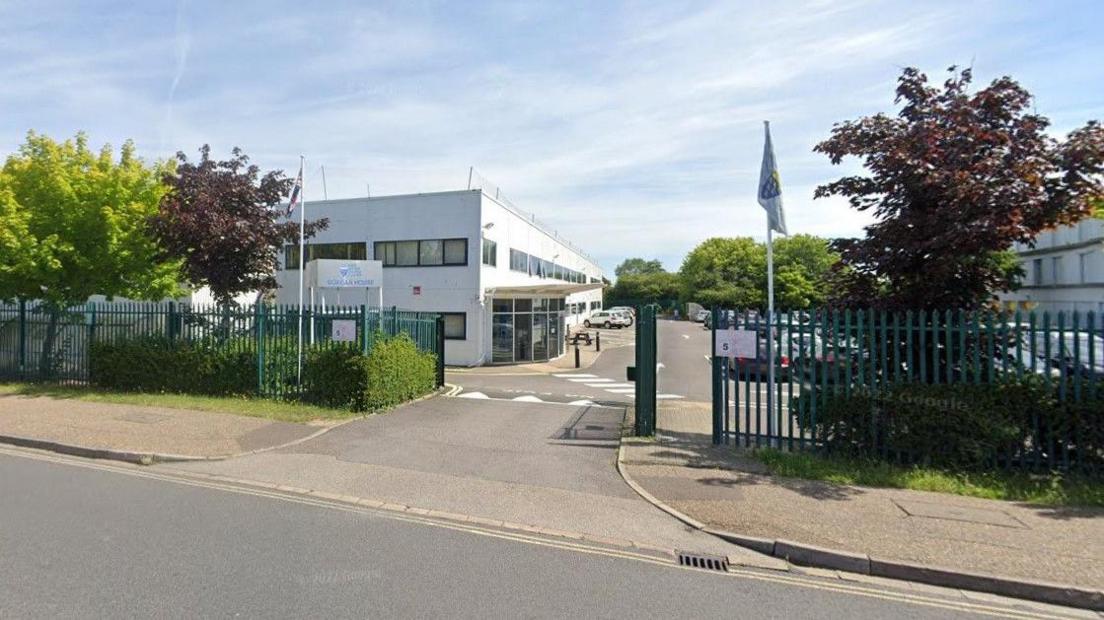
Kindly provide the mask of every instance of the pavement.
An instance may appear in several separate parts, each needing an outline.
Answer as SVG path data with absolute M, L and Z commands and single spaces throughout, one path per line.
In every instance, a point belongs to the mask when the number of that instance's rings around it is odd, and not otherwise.
M 719 572 L 681 567 L 670 558 L 580 542 L 431 519 L 239 486 L 221 485 L 167 475 L 162 469 L 74 458 L 0 447 L 0 496 L 20 498 L 0 504 L 0 614 L 6 618 L 188 617 L 353 617 L 572 618 L 725 617 L 737 614 L 784 618 L 1047 618 L 1096 617 L 1085 613 L 1024 602 L 896 589 L 888 585 L 746 569 Z
M 163 460 L 187 458 L 219 458 L 271 448 L 302 440 L 324 430 L 326 426 L 300 424 L 227 414 L 171 408 L 86 402 L 77 400 L 3 394 L 0 398 L 0 442 L 43 447 L 85 455 L 134 460 L 146 457 Z
M 657 441 L 625 443 L 622 464 L 628 476 L 659 501 L 710 528 L 771 541 L 786 540 L 874 558 L 1033 581 L 1072 585 L 1104 592 L 1104 510 L 1087 508 L 1045 508 L 1024 504 L 917 491 L 855 487 L 771 476 L 748 453 L 729 446 L 711 445 L 709 403 L 661 403 L 657 418 Z

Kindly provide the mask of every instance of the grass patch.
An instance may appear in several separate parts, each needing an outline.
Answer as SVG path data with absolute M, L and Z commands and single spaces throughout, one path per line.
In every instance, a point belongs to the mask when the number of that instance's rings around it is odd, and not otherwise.
M 774 449 L 760 449 L 753 452 L 754 457 L 765 465 L 773 475 L 822 481 L 839 484 L 927 491 L 998 500 L 1017 501 L 1044 506 L 1081 506 L 1104 507 L 1104 480 L 1075 475 L 992 472 L 952 472 L 916 466 L 908 467 L 879 462 L 829 457 L 803 452 L 785 452 Z
M 348 410 L 327 408 L 303 403 L 254 398 L 206 396 L 166 393 L 143 393 L 112 391 L 86 387 L 20 383 L 0 383 L 0 395 L 38 396 L 59 399 L 72 399 L 86 402 L 105 403 L 185 409 L 224 413 L 298 423 L 320 420 L 340 420 L 361 415 Z

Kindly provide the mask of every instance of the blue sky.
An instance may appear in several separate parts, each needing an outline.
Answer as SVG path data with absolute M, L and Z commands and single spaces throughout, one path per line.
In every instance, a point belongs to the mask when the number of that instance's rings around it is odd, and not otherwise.
M 0 148 L 14 150 L 29 128 L 61 138 L 84 129 L 94 144 L 134 138 L 142 155 L 155 160 L 208 143 L 221 155 L 238 144 L 262 167 L 294 170 L 300 152 L 308 157 L 308 200 L 321 197 L 319 166 L 325 165 L 329 197 L 372 195 L 464 188 L 471 164 L 522 208 L 531 211 L 596 257 L 610 271 L 625 256 L 656 258 L 675 270 L 688 250 L 708 236 L 764 235 L 765 217 L 755 200 L 764 119 L 771 120 L 790 230 L 829 236 L 859 235 L 867 219 L 837 200 L 812 200 L 814 186 L 849 171 L 810 151 L 836 121 L 893 109 L 893 84 L 903 66 L 916 65 L 940 81 L 947 65 L 973 65 L 978 85 L 1008 73 L 1035 94 L 1038 111 L 1052 119 L 1056 135 L 1104 115 L 1104 2 L 886 2 L 859 0 L 796 2 L 198 2 L 0 2 Z

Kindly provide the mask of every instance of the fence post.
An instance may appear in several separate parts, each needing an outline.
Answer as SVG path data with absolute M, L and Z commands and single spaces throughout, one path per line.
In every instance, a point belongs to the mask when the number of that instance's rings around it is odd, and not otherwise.
M 442 387 L 445 383 L 445 340 L 444 319 L 443 315 L 438 314 L 435 320 L 436 328 L 435 341 L 436 339 L 437 367 L 437 387 Z
M 360 307 L 361 315 L 361 322 L 362 326 L 361 333 L 361 345 L 363 354 L 367 355 L 369 351 L 368 313 L 366 304 L 362 304 Z
M 265 359 L 265 321 L 267 310 L 262 303 L 256 303 L 254 307 L 255 309 L 255 316 L 257 340 L 257 394 L 264 397 Z
M 398 326 L 398 313 L 397 306 L 392 306 L 391 313 L 392 313 L 391 322 L 391 330 L 390 335 L 393 336 L 397 335 L 399 331 Z M 442 323 L 443 321 L 443 317 L 438 317 Z M 443 336 L 443 327 L 440 332 Z M 443 352 L 443 345 L 442 350 Z
M 175 302 L 172 301 L 168 302 L 167 324 L 166 328 L 169 341 L 174 342 L 176 338 L 176 313 Z
M 723 428 L 726 406 L 725 401 L 727 397 L 723 391 L 729 377 L 723 375 L 727 370 L 727 366 L 722 367 L 722 359 L 716 356 L 716 332 L 719 313 L 715 307 L 711 311 L 710 342 L 710 355 L 712 375 L 712 441 L 714 445 L 719 445 L 724 441 Z
M 27 337 L 26 306 L 26 301 L 21 299 L 19 303 L 19 359 L 18 363 L 20 380 L 26 380 Z

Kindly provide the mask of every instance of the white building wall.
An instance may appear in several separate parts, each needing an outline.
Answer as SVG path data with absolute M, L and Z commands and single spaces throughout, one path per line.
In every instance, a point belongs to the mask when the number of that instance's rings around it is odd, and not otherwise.
M 475 189 L 447 192 L 312 202 L 307 203 L 307 219 L 329 218 L 329 227 L 308 242 L 313 243 L 366 242 L 366 257 L 374 260 L 374 243 L 380 241 L 468 238 L 467 266 L 384 267 L 383 307 L 430 312 L 462 312 L 466 314 L 466 339 L 446 341 L 446 364 L 470 366 L 491 361 L 491 302 L 485 292 L 492 288 L 551 284 L 559 281 L 510 270 L 511 247 L 581 272 L 600 281 L 603 275 L 600 268 L 570 245 L 519 212 Z M 375 291 L 342 290 L 324 291 L 326 304 L 378 306 Z M 297 304 L 298 270 L 281 270 L 277 275 L 277 304 Z M 482 238 L 496 241 L 496 267 L 482 265 Z M 569 296 L 566 303 L 601 303 L 601 289 Z M 318 291 L 315 299 L 320 302 L 323 291 Z M 567 321 L 581 321 L 582 314 Z
M 463 312 L 467 314 L 466 340 L 446 340 L 446 364 L 469 365 L 481 359 L 481 345 L 472 335 L 477 333 L 481 310 L 479 210 L 479 192 L 462 191 L 311 202 L 306 205 L 308 219 L 329 218 L 329 227 L 309 242 L 318 243 L 365 242 L 367 259 L 374 259 L 374 242 L 456 238 L 465 237 L 469 241 L 467 266 L 431 266 L 385 267 L 383 271 L 383 304 L 385 308 L 431 312 Z M 316 292 L 316 300 L 325 294 L 327 304 L 378 306 L 375 291 L 345 289 Z M 283 270 L 277 274 L 278 283 L 277 304 L 297 304 L 298 270 Z
M 1033 248 L 1022 244 L 1016 246 L 1025 275 L 1019 290 L 1001 295 L 1001 300 L 1009 304 L 1017 304 L 1043 312 L 1066 312 L 1071 311 L 1104 313 L 1104 219 L 1087 219 L 1075 225 L 1044 232 L 1039 235 Z

